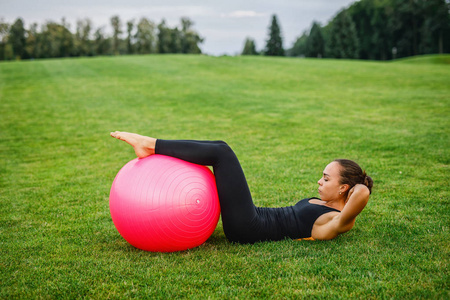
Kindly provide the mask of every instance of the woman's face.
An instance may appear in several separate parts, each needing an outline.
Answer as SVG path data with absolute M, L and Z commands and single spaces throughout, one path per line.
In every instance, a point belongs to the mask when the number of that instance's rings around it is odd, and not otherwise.
M 340 166 L 338 162 L 332 162 L 326 166 L 323 172 L 323 176 L 318 182 L 319 186 L 318 190 L 320 197 L 323 201 L 328 201 L 335 200 L 339 198 L 339 192 L 343 192 L 342 187 L 344 186 L 340 182 Z

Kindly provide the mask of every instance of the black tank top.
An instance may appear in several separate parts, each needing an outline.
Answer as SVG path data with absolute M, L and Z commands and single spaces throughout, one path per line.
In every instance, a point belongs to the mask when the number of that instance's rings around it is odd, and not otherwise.
M 300 201 L 293 206 L 277 208 L 262 208 L 258 207 L 257 211 L 269 236 L 268 237 L 269 240 L 281 240 L 287 237 L 293 239 L 310 238 L 312 229 L 315 221 L 323 214 L 331 212 L 340 212 L 339 210 L 322 205 L 310 203 L 309 200 L 319 198 L 307 198 Z

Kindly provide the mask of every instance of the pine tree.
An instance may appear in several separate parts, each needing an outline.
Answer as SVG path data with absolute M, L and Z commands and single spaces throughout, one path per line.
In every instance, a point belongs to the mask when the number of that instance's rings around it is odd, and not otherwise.
M 387 17 L 385 8 L 380 6 L 381 7 L 373 7 L 371 11 L 371 18 L 370 20 L 371 28 L 374 28 L 369 36 L 371 41 L 370 48 L 367 52 L 371 54 L 370 58 L 385 60 L 389 57 L 392 50 L 390 46 L 391 42 L 391 36 L 389 31 L 387 27 L 386 21 Z
M 245 42 L 243 52 L 242 50 L 242 55 L 257 55 L 256 47 L 255 42 L 253 39 L 249 38 L 247 38 Z
M 359 54 L 359 45 L 355 25 L 349 15 L 347 10 L 343 10 L 335 17 L 331 25 L 330 33 L 330 53 L 329 57 L 340 58 L 358 58 Z
M 422 14 L 425 17 L 422 28 L 421 49 L 421 53 L 444 53 L 444 42 L 449 42 L 450 32 L 450 16 L 449 12 L 450 8 L 450 4 L 444 0 L 429 0 L 424 3 L 424 13 Z
M 284 56 L 285 54 L 284 52 L 280 26 L 279 26 L 276 15 L 273 15 L 271 24 L 269 28 L 269 37 L 266 44 L 265 55 L 270 56 Z
M 294 43 L 293 47 L 290 49 L 288 49 L 287 54 L 288 56 L 301 57 L 305 57 L 307 52 L 306 47 L 307 41 L 309 37 L 307 32 L 305 30 L 302 35 L 299 37 L 297 39 Z
M 306 56 L 309 57 L 315 57 L 320 58 L 324 56 L 324 52 L 325 44 L 324 39 L 321 32 L 321 25 L 316 22 L 314 22 L 307 40 L 306 47 Z

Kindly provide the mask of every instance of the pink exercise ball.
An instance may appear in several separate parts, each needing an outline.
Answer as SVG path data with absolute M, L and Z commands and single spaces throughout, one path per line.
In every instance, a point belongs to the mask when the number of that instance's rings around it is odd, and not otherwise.
M 112 185 L 110 193 L 110 210 L 113 223 L 122 237 L 133 246 L 143 250 L 155 252 L 168 252 L 181 251 L 196 247 L 204 243 L 214 231 L 218 222 L 220 214 L 220 208 L 214 175 L 207 167 L 194 164 L 172 157 L 157 154 L 141 159 L 137 158 L 127 163 L 117 174 Z

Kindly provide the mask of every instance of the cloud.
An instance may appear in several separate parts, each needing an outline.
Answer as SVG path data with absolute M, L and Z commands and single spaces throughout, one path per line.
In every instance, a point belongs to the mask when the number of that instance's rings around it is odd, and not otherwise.
M 239 18 L 258 17 L 263 17 L 267 15 L 266 13 L 260 13 L 253 11 L 247 11 L 237 10 L 239 11 L 234 11 L 230 13 L 226 14 L 221 14 L 221 17 L 224 18 Z

